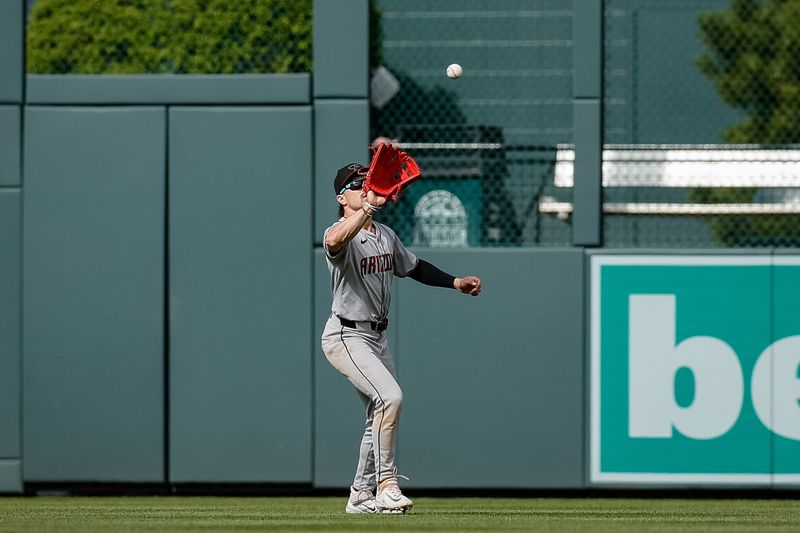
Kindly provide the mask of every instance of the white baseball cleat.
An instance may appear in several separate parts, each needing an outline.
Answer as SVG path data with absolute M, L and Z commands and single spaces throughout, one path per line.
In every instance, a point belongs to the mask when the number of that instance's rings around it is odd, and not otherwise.
M 413 501 L 402 494 L 396 479 L 392 479 L 384 482 L 384 487 L 380 489 L 375 499 L 375 507 L 377 512 L 382 513 L 405 513 L 413 507 Z
M 376 513 L 375 499 L 373 491 L 367 490 L 355 491 L 351 487 L 351 494 L 346 506 L 346 513 L 351 514 Z

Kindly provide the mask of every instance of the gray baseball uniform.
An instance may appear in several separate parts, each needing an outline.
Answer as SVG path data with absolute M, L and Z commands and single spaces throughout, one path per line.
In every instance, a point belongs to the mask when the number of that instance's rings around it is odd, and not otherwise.
M 347 245 L 334 255 L 326 248 L 326 257 L 331 276 L 331 287 L 333 296 L 332 313 L 326 324 L 321 341 L 323 350 L 329 362 L 355 386 L 366 409 L 366 425 L 360 448 L 358 465 L 353 483 L 354 490 L 374 490 L 379 482 L 394 475 L 394 460 L 397 430 L 402 403 L 402 392 L 397 382 L 394 364 L 384 332 L 375 329 L 375 323 L 386 318 L 389 310 L 393 276 L 405 277 L 417 264 L 417 257 L 405 248 L 393 230 L 373 221 L 374 233 L 362 229 Z

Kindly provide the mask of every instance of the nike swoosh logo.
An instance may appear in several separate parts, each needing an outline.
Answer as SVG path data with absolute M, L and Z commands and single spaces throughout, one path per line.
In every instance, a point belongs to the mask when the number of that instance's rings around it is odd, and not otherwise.
M 362 244 L 365 244 L 367 241 L 367 239 L 363 239 L 359 242 Z

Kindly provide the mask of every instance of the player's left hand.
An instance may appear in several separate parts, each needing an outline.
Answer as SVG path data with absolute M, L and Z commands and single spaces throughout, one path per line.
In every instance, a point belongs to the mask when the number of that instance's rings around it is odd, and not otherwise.
M 456 278 L 454 285 L 456 289 L 462 293 L 476 296 L 480 294 L 481 290 L 481 279 L 475 276 L 467 276 L 463 278 Z

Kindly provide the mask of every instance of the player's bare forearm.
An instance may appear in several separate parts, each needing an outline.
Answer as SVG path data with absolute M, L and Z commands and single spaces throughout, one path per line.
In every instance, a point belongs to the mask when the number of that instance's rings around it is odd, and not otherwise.
M 328 233 L 326 237 L 325 244 L 329 251 L 335 254 L 350 242 L 358 233 L 371 219 L 372 215 L 386 203 L 387 198 L 377 195 L 372 191 L 366 193 L 362 190 L 361 194 L 362 208 L 353 212 L 342 222 L 333 227 Z
M 326 246 L 331 253 L 336 253 L 346 246 L 364 226 L 370 218 L 364 210 L 359 210 L 331 229 L 327 234 L 325 241 Z

